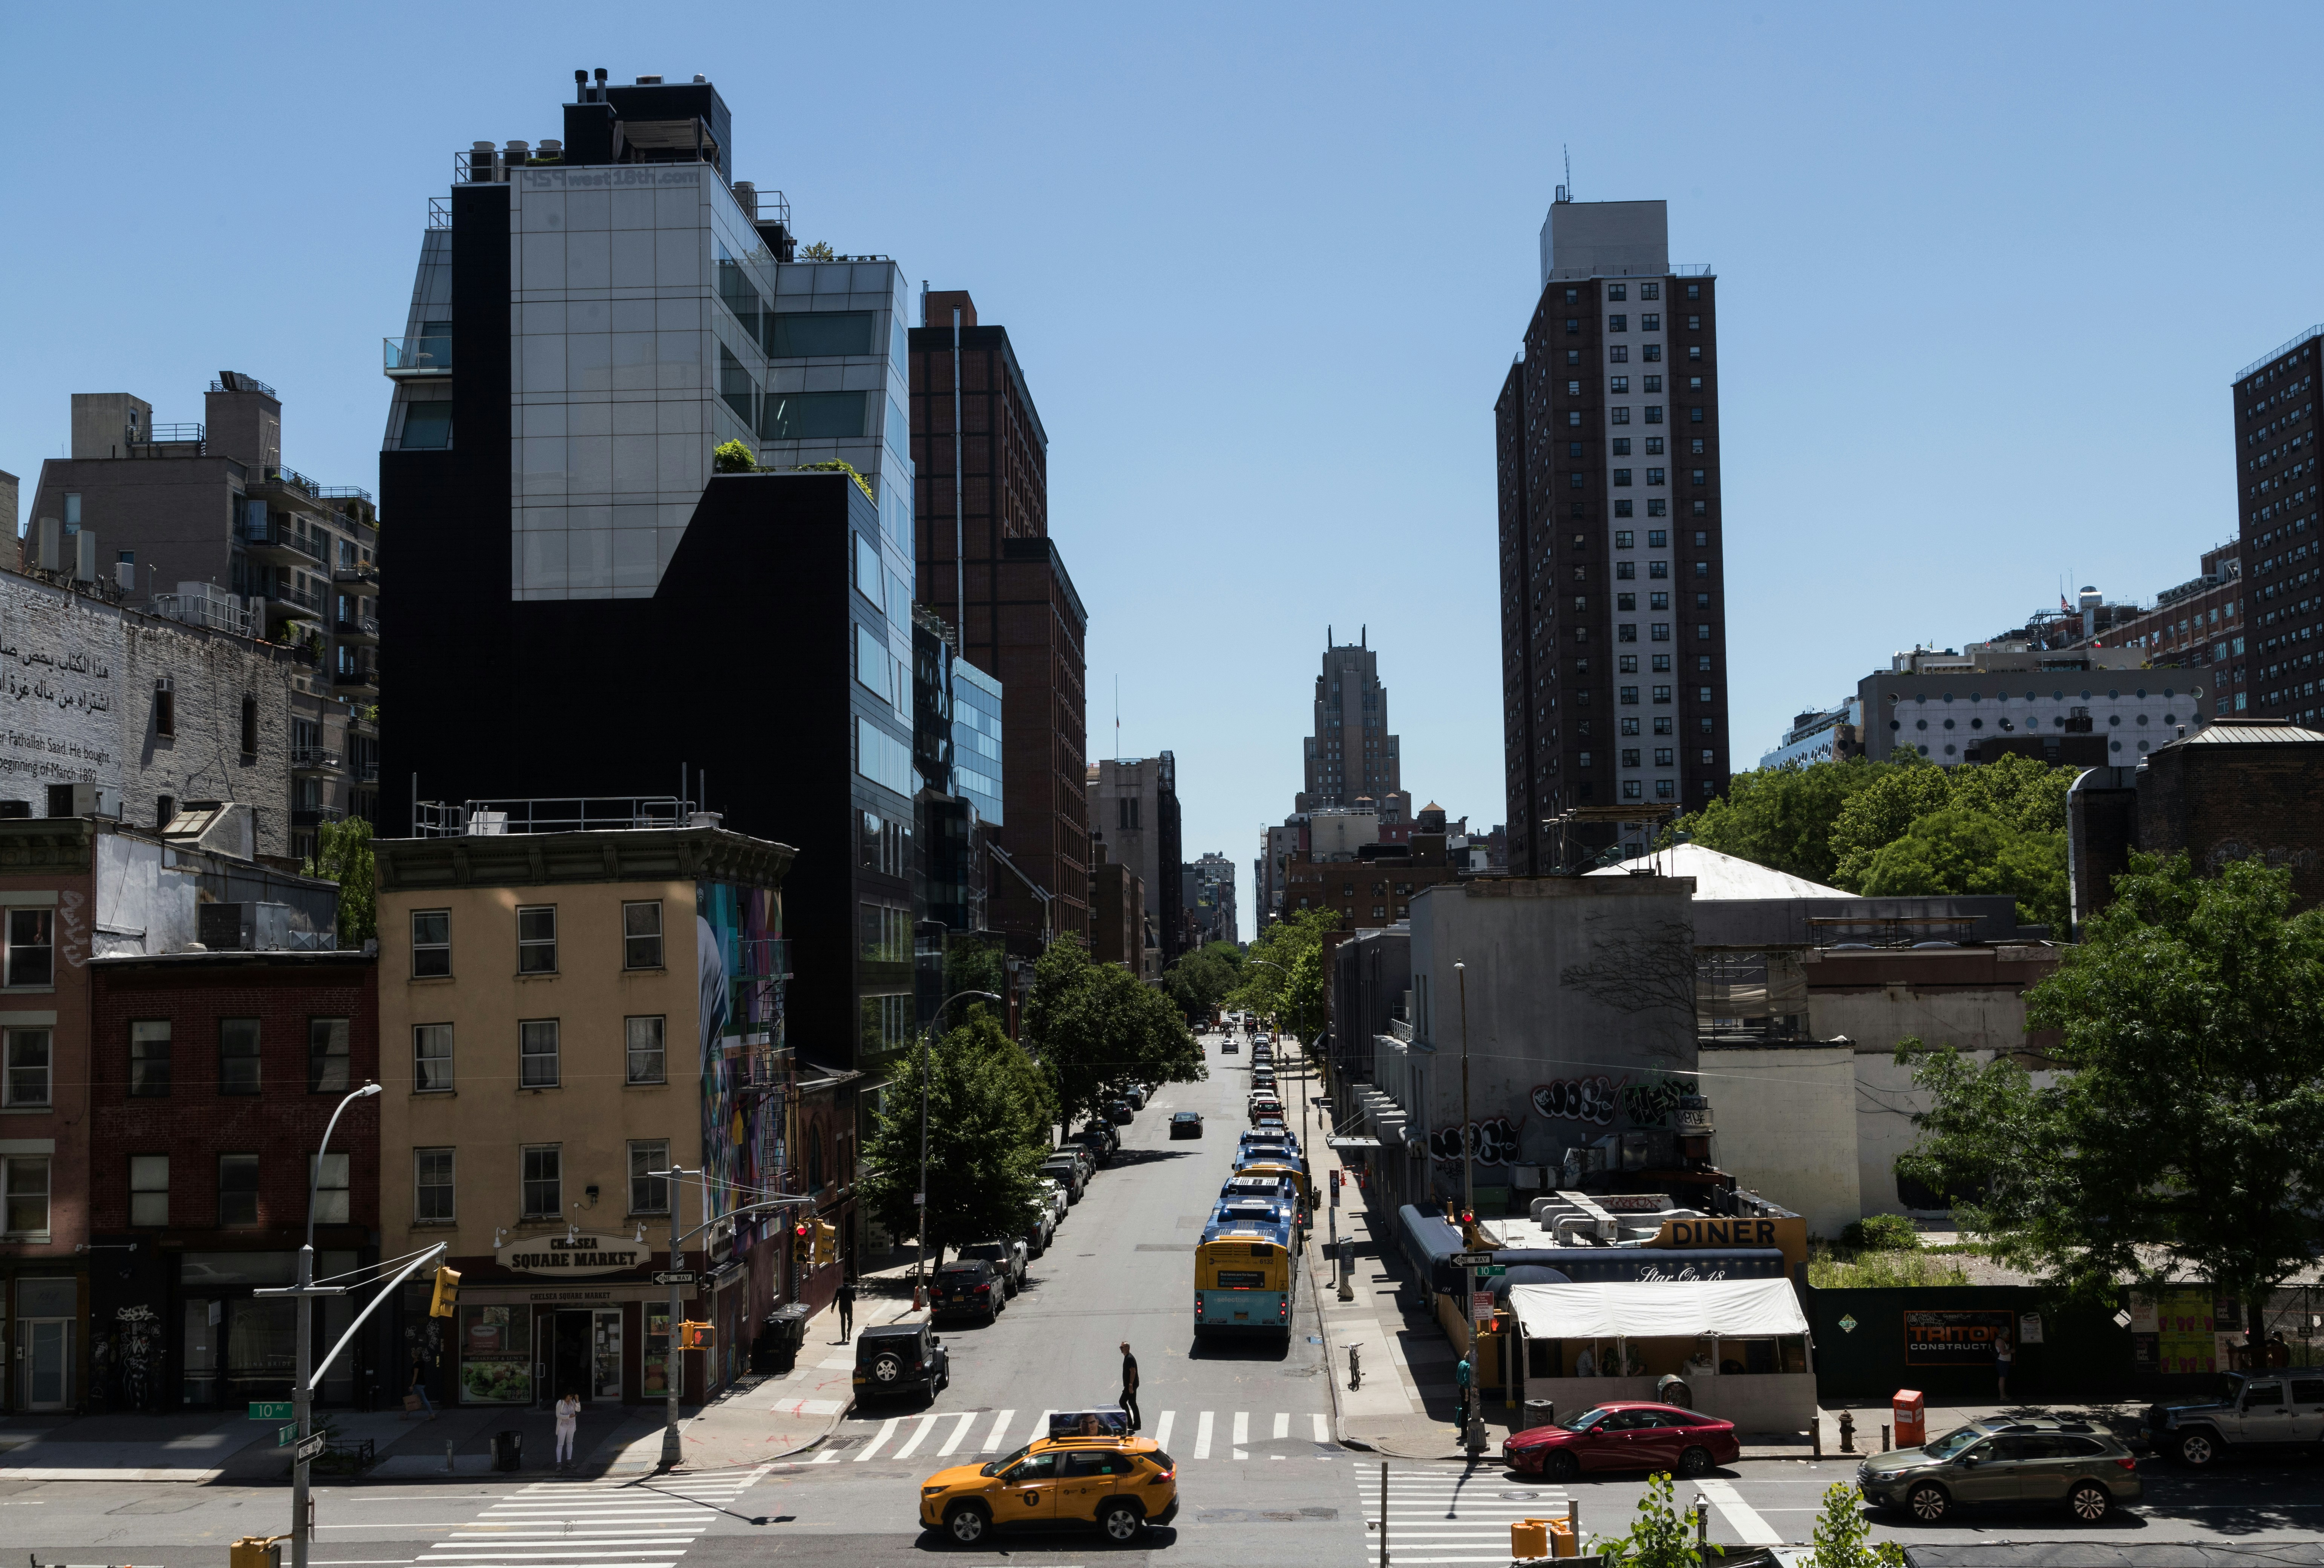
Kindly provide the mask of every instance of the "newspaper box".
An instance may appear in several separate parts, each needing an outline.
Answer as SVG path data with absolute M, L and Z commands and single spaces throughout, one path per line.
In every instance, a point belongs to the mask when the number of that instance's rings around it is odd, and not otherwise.
M 1915 1390 L 1897 1390 L 1891 1399 L 1895 1444 L 1897 1448 L 1920 1447 L 1927 1442 L 1925 1425 L 1925 1399 L 1923 1392 Z

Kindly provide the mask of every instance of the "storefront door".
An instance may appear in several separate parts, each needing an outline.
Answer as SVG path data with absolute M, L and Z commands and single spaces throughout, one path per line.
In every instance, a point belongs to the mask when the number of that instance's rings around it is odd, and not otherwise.
M 554 1402 L 570 1392 L 586 1401 L 594 1393 L 594 1348 L 592 1343 L 593 1313 L 586 1310 L 565 1310 L 556 1313 L 549 1397 Z
M 20 1408 L 31 1412 L 64 1410 L 69 1403 L 73 1320 L 67 1318 L 23 1318 L 19 1320 L 19 1355 L 23 1372 Z
M 223 1301 L 198 1298 L 182 1303 L 182 1380 L 180 1403 L 198 1407 L 210 1407 L 217 1404 L 219 1332 L 223 1320 Z

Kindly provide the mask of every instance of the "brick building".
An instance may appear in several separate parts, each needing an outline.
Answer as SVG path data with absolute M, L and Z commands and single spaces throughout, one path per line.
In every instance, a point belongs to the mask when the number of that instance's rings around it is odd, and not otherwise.
M 378 1260 L 380 1114 L 374 1100 L 355 1101 L 339 1118 L 319 1171 L 313 1157 L 346 1093 L 379 1077 L 376 959 L 358 952 L 203 952 L 95 959 L 89 964 L 90 1074 L 88 1138 L 92 1406 L 151 1411 L 239 1408 L 250 1400 L 290 1398 L 296 1346 L 294 1303 L 253 1293 L 292 1282 L 307 1225 L 310 1172 L 316 1179 L 316 1276 L 327 1278 Z M 384 1316 L 375 1316 L 364 1337 L 327 1371 L 318 1397 L 327 1404 L 374 1408 L 404 1384 Z M 312 1351 L 318 1365 L 362 1303 L 352 1295 L 317 1303 Z
M 2241 558 L 2246 580 L 2247 681 L 2230 706 L 2224 699 L 2213 709 L 2218 715 L 2244 709 L 2246 690 L 2251 712 L 2312 725 L 2324 719 L 2324 702 L 2319 701 L 2319 636 L 2324 636 L 2324 526 L 2317 451 L 2317 369 L 2324 324 L 2311 327 L 2237 374 L 2233 387 Z
M 960 656 L 997 678 L 1002 689 L 1004 825 L 998 836 L 1014 869 L 1050 895 L 1046 907 L 1015 874 L 996 874 L 991 885 L 988 921 L 1036 949 L 1044 927 L 1087 936 L 1090 854 L 1085 805 L 1084 639 L 1088 617 L 1047 527 L 1046 480 L 1047 438 L 1005 327 L 981 325 L 965 290 L 924 293 L 922 326 L 909 332 L 912 451 L 916 475 L 917 599 L 956 629 Z
M 1346 930 L 1379 928 L 1408 918 L 1410 899 L 1426 887 L 1456 880 L 1460 871 L 1448 857 L 1446 834 L 1416 832 L 1407 844 L 1371 844 L 1361 845 L 1356 853 L 1320 858 L 1309 851 L 1288 856 L 1285 868 L 1285 911 L 1292 914 L 1310 908 L 1337 910 Z

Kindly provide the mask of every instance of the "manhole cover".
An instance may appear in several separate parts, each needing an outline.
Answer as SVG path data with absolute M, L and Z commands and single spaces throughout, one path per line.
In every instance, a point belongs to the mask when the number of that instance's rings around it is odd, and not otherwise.
M 1499 1498 L 1506 1500 L 1521 1501 L 1537 1500 L 1541 1495 L 1537 1490 L 1507 1490 L 1498 1494 Z

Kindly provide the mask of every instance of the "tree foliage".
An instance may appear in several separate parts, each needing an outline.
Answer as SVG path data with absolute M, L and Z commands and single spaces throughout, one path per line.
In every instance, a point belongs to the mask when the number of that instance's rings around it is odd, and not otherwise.
M 713 454 L 715 474 L 747 473 L 755 471 L 757 466 L 755 456 L 748 446 L 739 439 L 730 439 L 715 448 Z
M 1243 963 L 1242 981 L 1226 1000 L 1234 1007 L 1276 1017 L 1279 1023 L 1304 1040 L 1321 1028 L 1325 1014 L 1323 949 L 1325 936 L 1341 926 L 1339 913 L 1326 909 L 1297 911 L 1265 929 Z
M 1704 1558 L 1689 1519 L 1678 1510 L 1674 1498 L 1673 1478 L 1666 1471 L 1652 1474 L 1638 1501 L 1631 1529 L 1623 1536 L 1593 1541 L 1606 1568 L 1699 1568 Z
M 1163 977 L 1163 988 L 1191 1024 L 1204 1021 L 1241 982 L 1243 956 L 1239 945 L 1220 940 L 1182 955 Z
M 1678 821 L 1675 830 L 1692 842 L 1816 882 L 1831 884 L 1837 859 L 1831 842 L 1834 826 L 1850 798 L 1879 777 L 1886 765 L 1855 760 L 1734 774 L 1726 794 Z
M 1822 1507 L 1813 1531 L 1813 1551 L 1805 1562 L 1805 1568 L 1904 1568 L 1904 1546 L 1892 1540 L 1874 1545 L 1868 1541 L 1870 1526 L 1858 1489 L 1845 1482 L 1835 1482 L 1823 1493 Z
M 318 853 L 305 861 L 303 873 L 338 883 L 337 916 L 337 945 L 355 948 L 377 936 L 375 866 L 369 823 L 357 816 L 337 822 L 323 822 L 318 827 Z
M 913 1071 L 891 1085 L 865 1155 L 862 1193 L 873 1215 L 896 1236 L 917 1235 L 919 1217 L 911 1200 L 919 1181 L 921 1136 L 920 1068 L 927 1075 L 927 1242 L 939 1263 L 945 1249 L 1020 1233 L 1032 1224 L 1039 1200 L 1038 1167 L 1048 1151 L 1047 1080 L 984 1008 L 978 1007 L 964 1024 L 909 1059 Z
M 2045 924 L 2062 931 L 2069 918 L 2065 833 L 2032 834 L 2015 830 L 2000 818 L 1954 805 L 1915 819 L 1903 835 L 1883 845 L 1853 880 L 1854 890 L 1868 897 L 1947 894 L 2013 896 L 2020 922 Z
M 1170 1000 L 1117 965 L 1095 963 L 1079 941 L 1068 936 L 1053 944 L 1038 961 L 1021 1022 L 1024 1041 L 1048 1078 L 1056 1117 L 1064 1124 L 1101 1116 L 1107 1102 L 1120 1097 L 1130 1084 L 1197 1082 L 1207 1076 L 1200 1048 Z
M 2319 1200 L 2324 1197 L 2324 911 L 2294 912 L 2290 870 L 2232 862 L 2214 879 L 2195 876 L 2187 859 L 2135 855 L 2109 908 L 2089 921 L 2084 940 L 2027 998 L 2029 1027 L 2059 1031 L 2054 1079 L 2040 1079 L 2006 1056 L 1981 1068 L 1955 1051 L 1904 1040 L 1896 1052 L 1931 1098 L 1916 1147 L 1896 1163 L 1899 1173 L 1954 1197 L 1967 1224 L 1989 1241 L 1997 1256 L 2083 1297 L 2104 1297 L 2126 1276 L 2150 1285 L 2192 1276 L 2248 1304 L 2311 1262 L 2319 1239 Z M 2260 1314 L 2246 1317 L 2256 1338 Z

